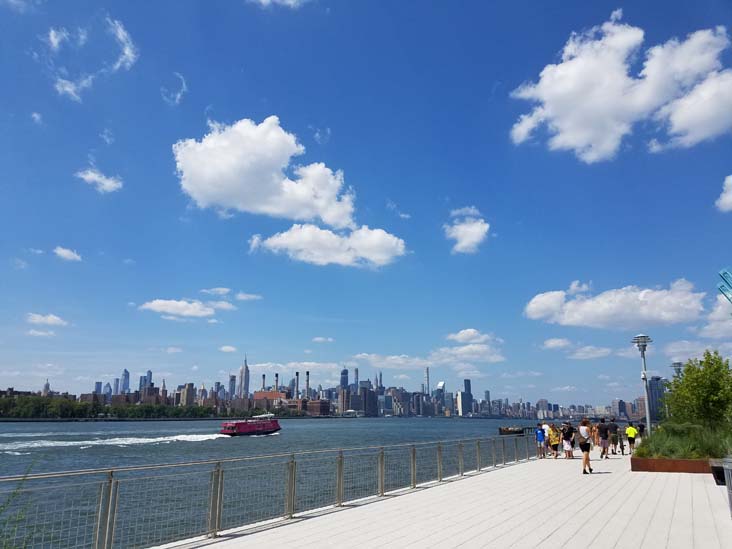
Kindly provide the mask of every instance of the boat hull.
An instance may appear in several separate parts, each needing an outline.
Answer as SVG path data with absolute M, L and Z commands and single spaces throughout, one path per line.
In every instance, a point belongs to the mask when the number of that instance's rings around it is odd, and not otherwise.
M 263 435 L 271 434 L 281 430 L 281 427 L 275 418 L 270 420 L 249 420 L 223 423 L 220 434 L 231 436 L 240 436 Z

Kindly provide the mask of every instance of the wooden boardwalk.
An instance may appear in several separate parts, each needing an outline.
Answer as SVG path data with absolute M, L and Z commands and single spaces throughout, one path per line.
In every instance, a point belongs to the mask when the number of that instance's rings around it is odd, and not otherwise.
M 547 459 L 511 465 L 424 488 L 349 506 L 334 512 L 316 513 L 277 523 L 267 527 L 230 532 L 221 538 L 183 545 L 221 549 L 252 547 L 283 547 L 314 544 L 320 547 L 341 547 L 352 544 L 373 547 L 423 548 L 430 547 L 556 548 L 568 543 L 575 547 L 604 548 L 732 548 L 732 523 L 725 488 L 716 486 L 711 475 L 631 472 L 628 456 L 612 456 L 609 460 L 593 461 L 594 475 L 581 475 L 581 460 Z

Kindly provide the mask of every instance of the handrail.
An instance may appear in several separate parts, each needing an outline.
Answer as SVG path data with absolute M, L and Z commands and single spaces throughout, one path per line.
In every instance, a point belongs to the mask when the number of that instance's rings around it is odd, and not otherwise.
M 7 476 L 0 476 L 0 483 L 24 481 L 42 479 L 71 477 L 88 475 L 111 474 L 125 472 L 151 470 L 166 468 L 176 468 L 216 464 L 242 462 L 276 458 L 288 458 L 292 456 L 314 455 L 338 452 L 350 452 L 399 448 L 440 444 L 467 442 L 496 439 L 510 439 L 520 437 L 524 438 L 525 435 L 495 435 L 486 437 L 453 439 L 403 443 L 385 446 L 381 445 L 349 448 L 334 448 L 315 450 L 306 450 L 295 452 L 285 452 L 274 454 L 262 454 L 251 456 L 212 459 L 187 462 L 144 465 L 108 468 L 89 469 Z

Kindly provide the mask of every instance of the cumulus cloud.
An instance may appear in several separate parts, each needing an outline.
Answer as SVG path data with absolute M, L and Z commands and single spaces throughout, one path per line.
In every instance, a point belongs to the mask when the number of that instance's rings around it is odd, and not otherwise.
M 704 292 L 693 292 L 693 284 L 683 279 L 679 279 L 671 284 L 668 289 L 650 289 L 631 286 L 609 290 L 596 295 L 579 294 L 572 296 L 566 291 L 561 290 L 542 293 L 534 296 L 526 306 L 524 311 L 527 318 L 568 326 L 582 326 L 598 328 L 625 328 L 640 327 L 652 324 L 674 324 L 696 320 L 703 310 Z
M 715 204 L 718 210 L 722 212 L 728 212 L 732 211 L 732 175 L 728 175 L 724 180 L 722 192 L 716 201 Z
M 330 343 L 336 341 L 331 337 L 317 336 L 312 338 L 312 342 L 319 343 Z
M 264 299 L 262 295 L 242 292 L 238 292 L 235 296 L 237 300 L 242 301 L 251 301 Z
M 635 125 L 645 121 L 655 121 L 658 129 L 667 128 L 670 140 L 667 146 L 690 146 L 732 129 L 732 82 L 729 70 L 722 70 L 721 53 L 731 45 L 725 28 L 720 26 L 691 33 L 683 40 L 674 38 L 641 52 L 644 36 L 644 30 L 622 23 L 622 10 L 616 10 L 607 22 L 580 33 L 573 33 L 565 45 L 558 63 L 545 65 L 537 82 L 523 84 L 512 93 L 513 97 L 529 101 L 535 105 L 531 111 L 521 116 L 510 131 L 514 143 L 519 144 L 529 140 L 540 126 L 545 126 L 549 135 L 548 149 L 573 151 L 578 158 L 587 163 L 611 159 L 616 154 L 624 137 L 631 134 Z M 635 77 L 633 64 L 636 58 L 643 58 L 642 68 Z M 654 151 L 665 147 L 656 140 Z
M 364 266 L 379 267 L 387 265 L 406 253 L 406 247 L 403 240 L 381 229 L 371 229 L 365 225 L 346 234 L 341 234 L 309 224 L 295 224 L 288 230 L 264 239 L 259 235 L 255 235 L 249 240 L 251 252 L 263 248 L 275 253 L 284 253 L 293 259 L 317 265 L 335 264 L 345 266 Z
M 267 8 L 275 6 L 279 6 L 294 9 L 296 9 L 302 6 L 310 0 L 247 0 L 250 2 L 258 5 L 263 8 Z
M 543 375 L 542 373 L 534 370 L 527 371 L 519 371 L 503 372 L 500 376 L 500 378 L 505 379 L 510 379 L 528 377 L 539 377 Z
M 727 338 L 732 338 L 732 305 L 723 295 L 718 295 L 713 309 L 707 317 L 707 322 L 699 331 L 699 336 L 706 338 L 720 339 Z
M 237 310 L 237 307 L 230 302 L 223 300 L 219 300 L 217 301 L 210 301 L 206 302 L 206 305 L 213 308 L 213 309 L 230 311 Z
M 36 112 L 32 112 L 31 114 L 31 118 L 34 123 L 38 125 L 42 125 L 43 123 L 43 119 L 41 113 Z
M 612 354 L 612 349 L 605 347 L 600 347 L 589 345 L 581 346 L 572 351 L 568 356 L 568 358 L 576 360 L 588 360 L 606 357 Z
M 568 339 L 562 338 L 549 338 L 544 341 L 541 348 L 547 350 L 564 349 L 571 346 L 572 344 Z
M 446 238 L 456 241 L 452 249 L 452 253 L 476 253 L 480 244 L 486 239 L 490 226 L 481 216 L 480 212 L 473 206 L 469 206 L 463 208 L 452 210 L 450 213 L 452 221 L 443 225 Z
M 482 334 L 479 330 L 472 328 L 467 328 L 451 334 L 448 334 L 447 339 L 461 343 L 483 343 L 493 337 L 489 334 Z
M 172 146 L 182 190 L 201 208 L 210 207 L 225 211 L 234 210 L 296 220 L 319 220 L 336 228 L 353 227 L 354 195 L 353 190 L 345 188 L 343 173 L 339 171 L 334 172 L 322 162 L 293 167 L 295 178 L 291 179 L 285 172 L 291 165 L 292 158 L 303 154 L 305 150 L 293 134 L 287 132 L 280 126 L 279 117 L 271 116 L 259 124 L 249 119 L 242 119 L 229 126 L 209 121 L 209 132 L 201 140 L 189 139 L 179 141 Z
M 567 385 L 563 386 L 554 387 L 549 391 L 554 392 L 574 392 L 578 389 L 574 386 L 570 385 Z
M 237 351 L 236 347 L 229 345 L 224 345 L 219 348 L 219 351 L 226 353 L 233 353 Z
M 59 246 L 56 246 L 53 251 L 56 256 L 66 261 L 82 261 L 82 257 L 74 250 L 73 250 Z
M 701 358 L 706 350 L 712 351 L 717 350 L 724 356 L 729 357 L 732 353 L 732 343 L 707 343 L 700 341 L 679 340 L 671 342 L 664 346 L 663 350 L 665 355 L 672 361 L 677 362 L 685 362 L 689 359 L 696 358 Z
M 107 176 L 94 166 L 90 166 L 90 167 L 75 173 L 76 177 L 82 180 L 86 183 L 93 186 L 100 194 L 111 193 L 119 190 L 123 187 L 123 183 L 122 179 L 116 176 Z
M 190 317 L 194 318 L 209 317 L 215 315 L 215 308 L 198 300 L 189 300 L 185 299 L 179 300 L 154 299 L 137 307 L 141 310 L 147 310 L 166 315 L 173 316 L 176 320 L 179 317 Z
M 26 316 L 26 322 L 31 324 L 38 325 L 61 326 L 67 326 L 68 322 L 56 315 L 52 314 L 46 314 L 46 315 L 35 313 L 28 313 Z
M 161 87 L 161 96 L 166 103 L 171 106 L 176 106 L 180 104 L 184 96 L 188 90 L 185 78 L 178 72 L 172 73 L 178 78 L 179 82 L 178 90 L 170 91 L 166 87 Z
M 401 211 L 397 204 L 391 200 L 387 200 L 386 205 L 387 209 L 393 212 L 400 218 L 406 220 L 410 219 L 411 215 L 407 213 Z

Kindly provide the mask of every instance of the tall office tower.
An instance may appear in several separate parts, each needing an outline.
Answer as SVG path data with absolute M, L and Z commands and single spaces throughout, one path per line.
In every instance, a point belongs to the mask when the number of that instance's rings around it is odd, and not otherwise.
M 383 383 L 382 374 L 383 373 L 379 372 L 379 386 L 380 388 L 383 387 Z
M 295 373 L 295 388 L 294 395 L 293 395 L 296 399 L 300 397 L 299 382 L 299 371 Z
M 345 368 L 341 370 L 340 379 L 340 388 L 343 389 L 347 389 L 348 387 L 348 370 Z
M 121 381 L 121 390 L 124 395 L 130 392 L 130 374 L 127 369 L 123 369 Z
M 113 394 L 115 395 L 119 395 L 120 383 L 120 379 L 118 378 L 114 378 L 113 387 Z
M 101 381 L 97 381 L 96 383 L 95 381 L 95 386 L 94 393 L 97 394 L 102 394 L 102 383 Z
M 429 367 L 425 367 L 425 374 L 424 372 L 425 380 L 425 391 L 424 389 L 423 393 L 429 395 L 431 390 L 430 385 L 429 371 Z
M 46 379 L 46 381 L 43 386 L 42 391 L 42 396 L 45 397 L 49 396 L 50 390 L 50 385 L 48 379 Z
M 471 386 L 471 380 L 469 379 L 465 379 L 464 382 L 464 392 L 472 395 Z
M 307 399 L 310 399 L 310 376 L 309 371 L 306 371 L 305 376 L 306 374 L 305 383 L 305 395 Z
M 277 391 L 279 390 L 279 374 L 277 373 L 275 373 L 275 379 L 274 390 Z
M 104 386 L 103 393 L 106 402 L 110 402 L 111 401 L 112 393 L 112 388 L 109 382 L 107 382 Z
M 239 381 L 237 390 L 236 395 L 237 399 L 242 399 L 243 387 L 244 368 L 243 364 L 240 368 L 239 373 Z
M 466 401 L 466 406 L 469 410 L 472 409 L 472 404 L 474 399 L 472 394 L 471 385 L 471 379 L 464 379 L 464 389 Z
M 146 385 L 144 386 L 148 387 L 152 386 L 152 374 L 151 370 L 147 370 L 146 375 Z
M 359 382 L 359 373 L 358 368 L 354 368 L 354 384 L 356 387 L 356 391 L 358 390 Z
M 167 404 L 167 390 L 165 380 L 163 377 L 162 384 L 162 385 L 160 393 L 163 405 Z
M 264 391 L 265 391 L 266 387 L 266 381 L 265 374 L 262 374 L 262 385 L 261 390 Z
M 244 372 L 243 391 L 243 398 L 249 398 L 250 380 L 250 372 L 247 361 L 246 354 L 245 356 Z
M 146 375 L 144 375 L 139 377 L 139 381 L 138 390 L 139 390 L 141 394 L 143 390 L 147 385 L 147 379 Z
M 229 391 L 228 398 L 229 400 L 233 400 L 235 398 L 236 394 L 236 375 L 230 374 L 229 377 Z
M 652 376 L 648 382 L 649 402 L 649 407 L 651 419 L 654 421 L 660 419 L 662 404 L 662 400 L 666 391 L 666 380 L 658 376 Z
M 193 383 L 186 383 L 181 391 L 180 406 L 193 406 L 195 402 L 195 388 Z
M 490 390 L 485 390 L 484 393 L 484 400 L 490 404 Z

